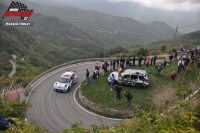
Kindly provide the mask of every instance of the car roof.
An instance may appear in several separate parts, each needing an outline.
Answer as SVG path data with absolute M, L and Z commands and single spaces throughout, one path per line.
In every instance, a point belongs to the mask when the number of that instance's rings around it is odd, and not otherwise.
M 127 69 L 123 72 L 123 76 L 125 74 L 141 74 L 146 75 L 147 74 L 146 70 L 141 70 L 131 69 Z
M 70 78 L 74 73 L 75 75 L 75 71 L 72 71 L 68 70 L 68 71 L 62 74 L 61 77 L 64 78 Z

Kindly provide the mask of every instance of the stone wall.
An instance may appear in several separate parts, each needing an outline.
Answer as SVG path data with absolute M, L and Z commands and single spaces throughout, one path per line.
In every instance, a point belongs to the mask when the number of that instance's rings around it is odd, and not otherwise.
M 117 116 L 121 115 L 119 116 L 124 116 L 124 117 L 128 116 L 133 113 L 133 112 L 126 110 L 117 110 L 109 108 L 102 108 L 98 106 L 98 105 L 91 101 L 89 101 L 86 97 L 82 95 L 81 90 L 79 87 L 78 92 L 78 97 L 79 101 L 84 107 L 94 110 L 94 111 L 103 115 L 115 116 L 119 115 Z

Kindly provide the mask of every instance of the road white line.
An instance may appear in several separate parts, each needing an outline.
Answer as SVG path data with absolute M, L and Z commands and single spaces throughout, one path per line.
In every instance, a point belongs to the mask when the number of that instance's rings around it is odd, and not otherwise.
M 75 95 L 77 91 L 80 86 L 80 84 L 76 89 L 73 95 L 74 100 L 79 107 L 86 112 L 92 115 L 106 119 L 120 121 L 125 119 L 122 119 L 110 118 L 98 115 L 87 110 L 82 107 L 77 101 L 75 97 Z

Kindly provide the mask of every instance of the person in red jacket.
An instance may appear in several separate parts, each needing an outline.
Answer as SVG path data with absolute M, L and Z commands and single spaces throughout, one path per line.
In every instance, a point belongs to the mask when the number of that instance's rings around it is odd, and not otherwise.
M 146 67 L 148 68 L 149 65 L 151 60 L 150 60 L 149 56 L 146 61 Z
M 176 72 L 174 70 L 171 74 L 171 79 L 174 80 L 175 80 L 176 76 Z

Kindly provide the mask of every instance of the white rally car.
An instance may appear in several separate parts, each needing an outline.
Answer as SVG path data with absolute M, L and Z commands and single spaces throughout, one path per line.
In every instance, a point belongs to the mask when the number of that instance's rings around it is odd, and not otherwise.
M 54 88 L 53 86 L 54 91 L 61 92 L 68 92 L 72 86 L 76 83 L 77 83 L 77 74 L 76 76 L 75 71 L 69 70 L 68 71 L 61 75 L 61 76 L 58 80 L 58 81 L 54 83 Z

